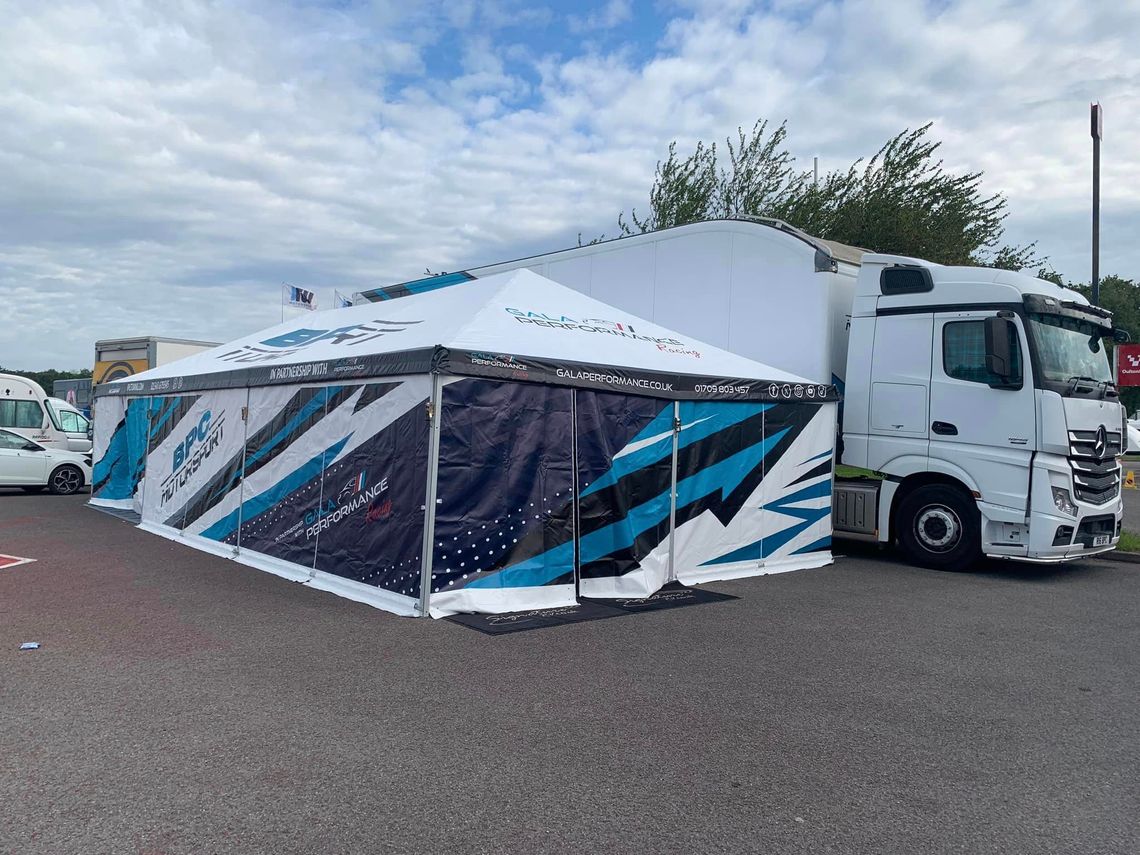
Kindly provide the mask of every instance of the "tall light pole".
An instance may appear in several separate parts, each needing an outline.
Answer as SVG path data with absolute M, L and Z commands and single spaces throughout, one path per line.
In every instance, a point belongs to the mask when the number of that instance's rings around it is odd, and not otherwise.
M 1092 305 L 1099 305 L 1100 290 L 1099 275 L 1099 241 L 1100 195 L 1100 147 L 1103 131 L 1103 111 L 1099 103 L 1093 103 L 1090 108 L 1090 120 L 1091 134 L 1093 141 L 1093 181 L 1092 214 Z

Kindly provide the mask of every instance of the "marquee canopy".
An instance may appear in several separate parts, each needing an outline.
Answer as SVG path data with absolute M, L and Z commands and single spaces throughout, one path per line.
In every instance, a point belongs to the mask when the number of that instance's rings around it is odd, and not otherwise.
M 182 391 L 357 379 L 395 374 L 434 373 L 492 377 L 612 390 L 672 399 L 747 400 L 837 400 L 836 390 L 700 342 L 631 315 L 523 269 L 474 281 L 459 287 L 409 296 L 390 303 L 368 304 L 307 314 L 269 329 L 98 389 L 98 395 L 144 395 Z

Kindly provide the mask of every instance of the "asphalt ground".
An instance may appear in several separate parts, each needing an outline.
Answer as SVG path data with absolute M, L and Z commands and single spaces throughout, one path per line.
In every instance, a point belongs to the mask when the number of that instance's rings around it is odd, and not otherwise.
M 868 548 L 827 568 L 713 585 L 740 600 L 491 638 L 449 622 L 400 618 L 151 536 L 83 505 L 87 497 L 56 498 L 0 491 L 0 551 L 38 559 L 0 572 L 0 851 L 18 853 L 378 852 L 925 853 L 1140 853 L 1140 687 L 1138 677 L 1140 566 L 1096 559 L 1052 569 L 994 563 L 971 575 L 918 570 Z M 39 651 L 18 652 L 24 641 L 40 641 Z

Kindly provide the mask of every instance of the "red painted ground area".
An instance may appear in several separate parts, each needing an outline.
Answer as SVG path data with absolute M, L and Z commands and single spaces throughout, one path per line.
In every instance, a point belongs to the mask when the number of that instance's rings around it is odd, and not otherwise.
M 26 558 L 4 554 L 0 554 L 0 569 L 2 569 L 32 562 L 36 559 Z

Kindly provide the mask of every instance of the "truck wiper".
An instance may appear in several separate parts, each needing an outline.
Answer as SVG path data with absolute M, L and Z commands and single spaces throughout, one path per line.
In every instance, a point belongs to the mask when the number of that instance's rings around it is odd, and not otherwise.
M 1097 388 L 1102 390 L 1102 397 L 1104 397 L 1103 393 L 1107 392 L 1110 387 L 1115 390 L 1115 385 L 1110 381 L 1102 381 L 1092 377 L 1081 375 L 1076 375 L 1069 378 L 1067 382 L 1068 383 L 1067 394 L 1072 394 L 1077 388 L 1079 383 L 1084 382 L 1092 383 Z

